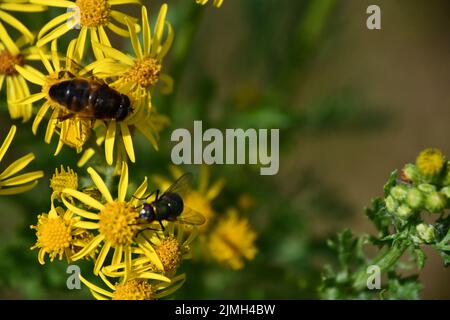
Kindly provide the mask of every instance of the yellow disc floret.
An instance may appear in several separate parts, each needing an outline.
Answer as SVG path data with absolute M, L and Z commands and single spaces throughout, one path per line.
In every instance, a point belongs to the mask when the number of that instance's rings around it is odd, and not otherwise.
M 0 75 L 13 75 L 17 73 L 16 68 L 15 70 L 15 65 L 19 65 L 22 66 L 24 61 L 23 62 L 23 57 L 20 55 L 14 55 L 7 51 L 8 50 L 2 50 L 4 51 L 0 51 Z
M 135 61 L 134 66 L 129 69 L 125 74 L 124 77 L 127 82 L 137 83 L 140 87 L 145 88 L 149 88 L 156 84 L 159 79 L 160 74 L 162 66 L 155 58 L 147 57 L 140 60 Z
M 125 202 L 121 202 L 115 201 L 116 202 L 107 203 L 100 213 L 99 229 L 100 233 L 104 235 L 107 241 L 111 242 L 113 247 L 125 245 L 124 246 L 132 244 L 133 238 L 138 227 L 136 223 L 138 217 L 138 213 L 132 205 Z
M 111 9 L 110 5 L 107 0 L 76 0 L 76 4 L 80 11 L 80 22 L 82 26 L 89 27 L 96 27 L 108 25 Z
M 153 288 L 147 281 L 143 280 L 139 280 L 133 279 L 121 284 L 116 285 L 115 290 L 112 297 L 113 300 L 155 300 L 155 292 Z
M 162 240 L 155 248 L 155 250 L 163 266 L 165 271 L 168 272 L 176 269 L 180 265 L 182 258 L 181 250 L 180 245 L 176 239 L 172 237 L 170 237 Z
M 50 254 L 49 255 L 52 262 L 57 255 L 61 259 L 66 249 L 70 246 L 72 241 L 71 228 L 71 223 L 59 216 L 50 217 L 50 216 L 46 214 L 38 215 L 38 222 L 37 226 L 31 226 L 31 228 L 36 230 L 37 240 L 37 244 L 31 249 L 37 248 L 41 248 L 42 252 Z M 42 259 L 41 263 L 43 263 Z
M 68 188 L 75 190 L 79 189 L 78 188 L 78 178 L 77 174 L 70 168 L 68 166 L 66 171 L 62 165 L 61 166 L 60 170 L 56 169 L 55 168 L 55 172 L 50 180 L 50 186 L 52 190 L 58 194 L 60 194 L 61 193 L 63 189 Z
M 418 169 L 423 176 L 427 178 L 433 178 L 440 174 L 444 166 L 445 160 L 444 156 L 440 150 L 432 148 L 428 148 L 430 149 L 426 149 L 420 153 L 416 160 L 416 165 Z

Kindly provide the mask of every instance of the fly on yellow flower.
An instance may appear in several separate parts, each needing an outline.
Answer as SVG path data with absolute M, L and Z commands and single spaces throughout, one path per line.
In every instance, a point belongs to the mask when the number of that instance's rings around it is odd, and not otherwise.
M 107 286 L 109 290 L 103 289 L 87 280 L 82 276 L 80 274 L 80 280 L 88 287 L 95 298 L 99 300 L 152 300 L 164 298 L 176 292 L 185 282 L 185 275 L 183 274 L 171 279 L 163 277 L 163 280 L 150 280 L 146 278 L 137 278 L 125 280 L 115 284 L 111 283 L 101 272 L 100 277 Z
M 37 60 L 39 59 L 37 52 L 34 48 L 26 46 L 27 40 L 23 36 L 15 42 L 8 35 L 2 24 L 0 24 L 0 92 L 3 86 L 6 81 L 7 106 L 12 119 L 22 118 L 24 122 L 30 120 L 32 113 L 32 103 L 18 104 L 17 100 L 23 99 L 30 96 L 30 90 L 23 76 L 17 72 L 17 67 L 23 67 L 27 68 L 30 61 Z
M 17 19 L 5 11 L 22 12 L 38 12 L 43 11 L 47 8 L 41 5 L 31 4 L 26 0 L 0 0 L 0 28 L 4 30 L 4 28 L 1 22 L 2 21 L 14 28 L 19 32 L 24 35 L 26 40 L 30 43 L 32 42 L 34 38 L 33 34 L 29 31 L 27 27 Z M 1 40 L 6 39 L 2 33 Z
M 61 115 L 66 114 L 67 110 L 52 99 L 49 95 L 49 89 L 55 84 L 69 78 L 69 73 L 77 77 L 81 77 L 85 76 L 86 70 L 79 70 L 77 65 L 78 61 L 75 51 L 76 45 L 76 40 L 71 41 L 68 47 L 65 59 L 60 57 L 57 48 L 57 41 L 53 40 L 51 47 L 50 59 L 41 49 L 37 49 L 38 55 L 47 72 L 46 76 L 38 70 L 28 65 L 16 66 L 17 72 L 28 81 L 41 86 L 41 92 L 30 95 L 18 100 L 17 103 L 23 105 L 29 105 L 45 98 L 45 100 L 35 117 L 32 127 L 33 132 L 35 135 L 40 124 L 45 117 L 49 110 L 53 110 L 47 125 L 45 137 L 45 142 L 50 143 L 55 132 L 59 134 L 59 142 L 56 150 L 55 155 L 59 153 L 63 145 L 67 145 L 75 148 L 79 152 L 89 137 L 92 129 L 95 125 L 94 121 L 87 119 L 70 118 L 64 120 L 60 120 Z
M 251 260 L 255 257 L 257 250 L 254 244 L 256 238 L 256 234 L 251 228 L 247 219 L 243 218 L 239 218 L 236 210 L 229 210 L 226 215 L 218 221 L 215 227 L 211 232 L 208 239 L 208 246 L 211 257 L 221 264 L 236 270 L 243 268 L 245 260 Z
M 213 0 L 213 5 L 218 8 L 222 5 L 223 1 L 224 0 Z M 208 3 L 210 1 L 208 0 L 195 0 L 197 4 L 204 5 Z
M 10 195 L 25 192 L 35 187 L 38 179 L 42 178 L 44 174 L 43 171 L 36 171 L 14 176 L 25 168 L 35 158 L 34 154 L 30 153 L 15 161 L 0 173 L 0 195 Z M 6 138 L 0 148 L 0 163 L 5 155 L 11 144 L 16 132 L 16 126 L 12 126 Z
M 67 188 L 63 190 L 61 198 L 66 208 L 83 219 L 76 223 L 75 227 L 98 233 L 84 248 L 70 258 L 75 261 L 84 257 L 101 245 L 101 249 L 96 259 L 94 270 L 94 274 L 98 275 L 110 251 L 114 252 L 111 262 L 112 266 L 118 264 L 124 261 L 125 265 L 126 274 L 131 273 L 132 247 L 145 245 L 146 241 L 143 237 L 136 236 L 143 226 L 138 223 L 139 214 L 138 209 L 140 204 L 138 199 L 143 196 L 147 188 L 147 179 L 140 185 L 134 193 L 131 199 L 127 201 L 126 197 L 128 186 L 128 165 L 123 161 L 118 190 L 117 198 L 113 198 L 104 181 L 94 169 L 88 168 L 87 170 L 93 182 L 102 195 L 102 199 L 98 200 L 83 192 Z
M 113 84 L 114 87 L 120 88 L 124 91 L 132 93 L 138 98 L 142 99 L 142 103 L 145 107 L 149 106 L 148 100 L 156 83 L 160 80 L 165 84 L 163 91 L 168 93 L 172 90 L 173 82 L 172 78 L 162 72 L 162 60 L 167 54 L 172 44 L 174 36 L 173 30 L 170 24 L 166 21 L 166 17 L 168 8 L 167 4 L 163 4 L 160 9 L 154 29 L 153 35 L 150 26 L 146 7 L 142 5 L 142 44 L 138 36 L 136 28 L 127 18 L 127 23 L 132 46 L 134 52 L 134 56 L 127 55 L 116 49 L 100 44 L 95 46 L 103 51 L 107 59 L 99 60 L 95 65 L 94 74 L 98 74 L 102 77 L 118 78 Z M 164 40 L 164 30 L 167 25 L 167 35 Z
M 77 0 L 73 1 L 63 0 L 30 0 L 30 2 L 51 7 L 56 7 L 65 8 L 66 12 L 49 21 L 40 31 L 38 35 L 38 40 L 36 45 L 40 47 L 62 36 L 74 28 L 81 28 L 78 37 L 78 42 L 77 47 L 81 58 L 83 54 L 88 31 L 89 31 L 91 42 L 99 42 L 107 46 L 111 45 L 105 30 L 107 28 L 118 35 L 128 37 L 128 31 L 112 22 L 114 21 L 126 26 L 126 19 L 134 20 L 133 18 L 113 8 L 117 5 L 132 4 L 140 4 L 140 0 Z M 102 52 L 93 47 L 96 58 L 103 58 Z
M 220 193 L 225 183 L 224 179 L 219 179 L 210 186 L 210 172 L 208 166 L 202 166 L 199 175 L 199 182 L 197 187 L 192 186 L 191 190 L 187 194 L 183 200 L 186 206 L 202 214 L 206 218 L 206 222 L 198 227 L 198 230 L 202 233 L 207 232 L 210 222 L 214 219 L 215 213 L 212 204 L 214 200 Z M 164 177 L 156 175 L 152 178 L 158 186 L 163 190 L 167 189 L 171 185 L 172 181 Z M 171 166 L 170 169 L 173 179 L 176 179 L 182 176 L 184 172 L 179 167 Z

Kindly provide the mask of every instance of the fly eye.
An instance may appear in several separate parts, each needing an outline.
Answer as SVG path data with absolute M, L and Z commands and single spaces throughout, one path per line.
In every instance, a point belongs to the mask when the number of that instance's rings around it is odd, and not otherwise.
M 140 212 L 140 217 L 143 218 L 147 217 L 148 214 L 146 209 L 142 209 Z

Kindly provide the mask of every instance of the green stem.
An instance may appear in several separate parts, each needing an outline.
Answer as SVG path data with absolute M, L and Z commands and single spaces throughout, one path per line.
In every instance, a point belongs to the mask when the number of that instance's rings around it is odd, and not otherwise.
M 387 250 L 385 250 L 375 257 L 371 263 L 371 265 L 377 265 L 380 269 L 381 273 L 390 270 L 394 266 L 404 253 L 409 246 L 407 242 L 403 241 L 399 241 L 394 243 L 392 247 Z M 367 268 L 369 266 L 363 266 L 355 275 L 353 283 L 353 288 L 358 291 L 364 290 L 367 286 L 367 277 L 368 279 Z

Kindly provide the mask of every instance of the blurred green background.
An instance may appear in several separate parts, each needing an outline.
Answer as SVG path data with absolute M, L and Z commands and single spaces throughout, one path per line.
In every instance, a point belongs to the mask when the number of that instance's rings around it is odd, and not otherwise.
M 141 136 L 136 141 L 137 159 L 130 171 L 135 179 L 158 173 L 168 175 L 167 166 L 170 161 L 170 134 L 176 127 L 192 128 L 194 120 L 203 120 L 203 127 L 230 128 L 280 128 L 280 170 L 277 176 L 259 176 L 259 168 L 248 166 L 215 166 L 211 168 L 212 179 L 226 177 L 227 184 L 214 206 L 219 213 L 231 206 L 236 206 L 241 195 L 248 194 L 255 198 L 255 206 L 244 213 L 258 234 L 256 258 L 239 271 L 227 270 L 211 262 L 188 262 L 181 268 L 188 273 L 187 282 L 174 298 L 295 299 L 316 297 L 322 265 L 335 261 L 324 240 L 346 226 L 358 233 L 375 231 L 363 213 L 363 207 L 370 204 L 370 199 L 382 193 L 382 186 L 392 170 L 414 160 L 417 153 L 425 147 L 437 147 L 450 154 L 448 141 L 450 108 L 449 2 L 445 0 L 364 1 L 360 0 L 226 0 L 221 8 L 195 6 L 193 0 L 169 1 L 169 18 L 176 32 L 175 42 L 164 70 L 175 78 L 175 92 L 169 96 L 156 96 L 154 102 L 160 112 L 170 117 L 173 123 L 161 136 L 159 152 L 155 152 Z M 19 131 L 2 167 L 18 156 L 31 151 L 38 157 L 31 167 L 45 170 L 46 176 L 32 192 L 0 199 L 0 298 L 23 299 L 67 299 L 90 298 L 87 290 L 66 290 L 65 261 L 39 266 L 36 251 L 29 251 L 36 238 L 28 226 L 36 223 L 36 215 L 48 211 L 50 194 L 48 181 L 56 166 L 62 164 L 76 166 L 75 152 L 67 148 L 56 159 L 52 155 L 57 142 L 45 146 L 43 141 L 44 129 L 40 130 L 37 139 L 32 136 L 30 125 L 17 123 Z M 450 273 L 445 271 L 438 256 L 431 253 L 420 278 L 424 283 L 423 299 L 450 298 Z M 382 31 L 371 31 L 366 28 L 366 7 L 378 3 L 382 12 Z M 61 10 L 53 10 L 44 15 L 22 15 L 22 21 L 38 27 Z M 11 124 L 5 105 L 1 105 L 1 137 L 5 136 Z M 143 1 L 154 18 L 162 1 Z M 116 38 L 116 45 L 126 48 L 128 42 Z M 187 168 L 196 175 L 198 167 Z M 137 10 L 130 9 L 130 13 L 139 16 Z

